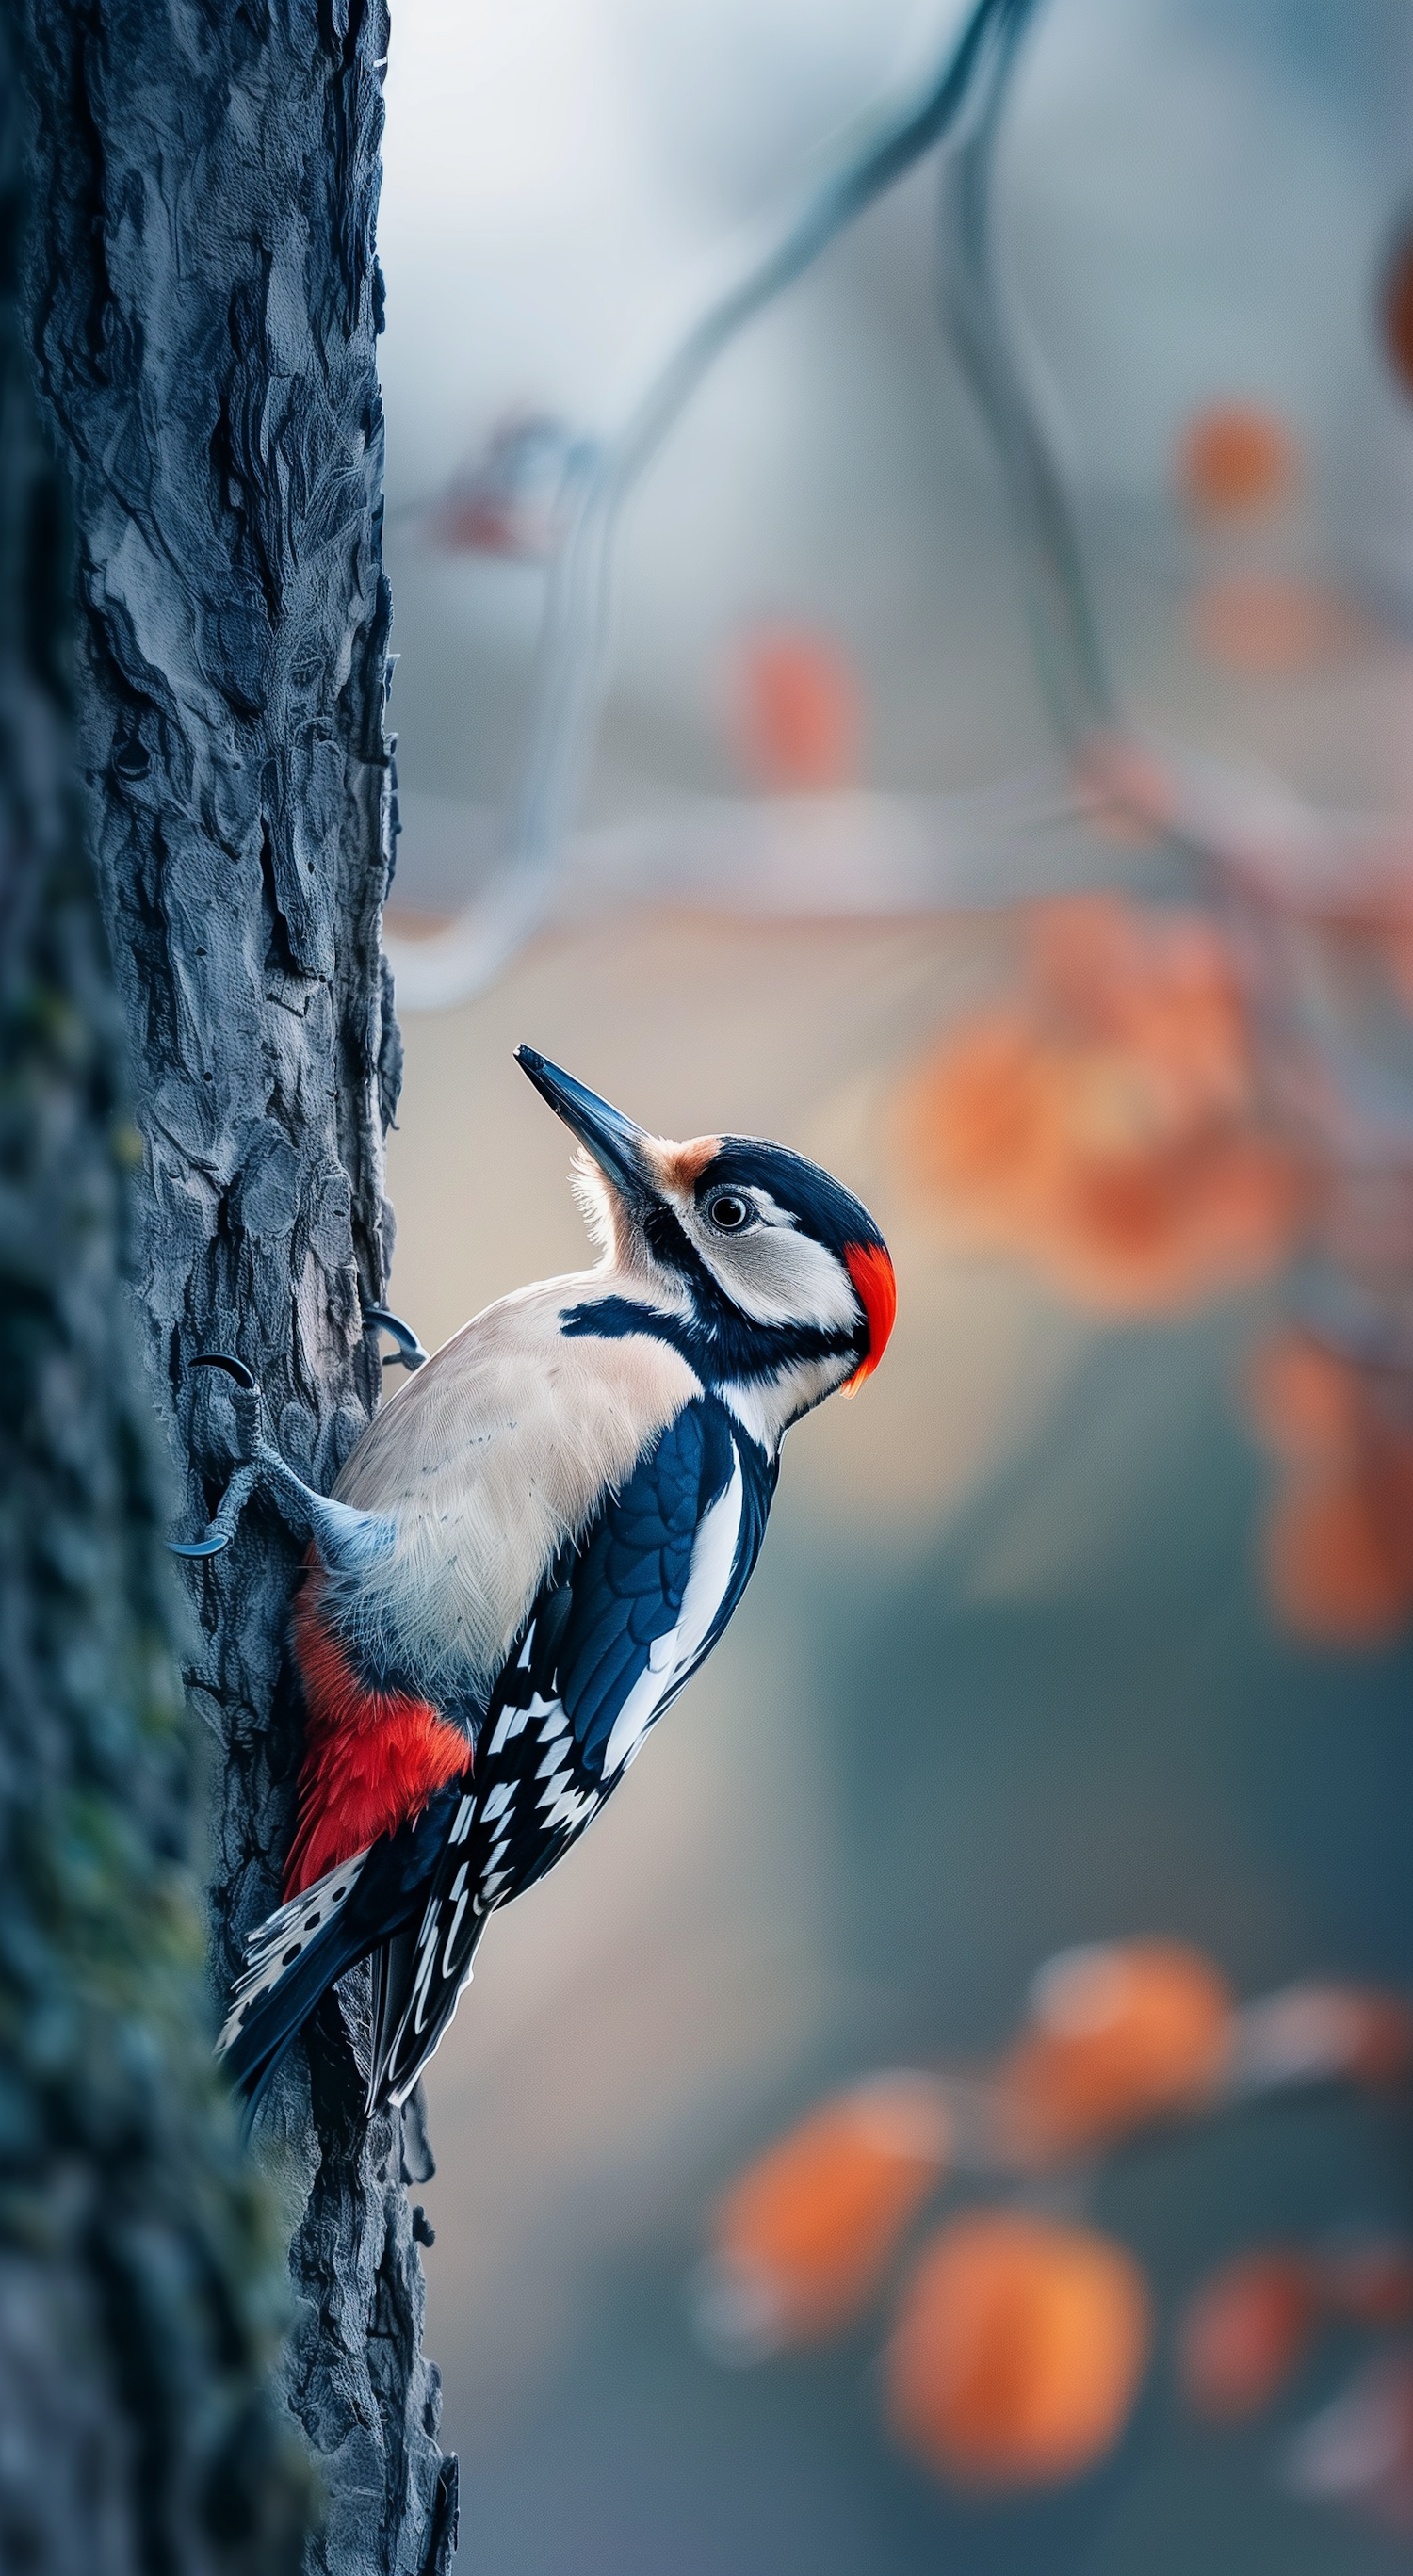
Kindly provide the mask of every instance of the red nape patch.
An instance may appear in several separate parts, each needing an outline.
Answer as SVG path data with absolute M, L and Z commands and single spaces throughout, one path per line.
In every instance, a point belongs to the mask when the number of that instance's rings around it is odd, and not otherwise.
M 841 1391 L 851 1397 L 879 1364 L 894 1325 L 897 1301 L 896 1279 L 891 1259 L 883 1246 L 846 1245 L 844 1258 L 850 1277 L 866 1313 L 869 1335 L 868 1351 Z
M 467 1737 L 427 1703 L 400 1693 L 371 1691 L 356 1674 L 343 1647 L 322 1623 L 320 1575 L 309 1573 L 292 1613 L 294 1649 L 307 1706 L 306 1746 L 300 1781 L 298 1829 L 286 1865 L 284 1895 L 287 1900 L 418 1812 L 432 1794 L 471 1768 L 471 1749 Z

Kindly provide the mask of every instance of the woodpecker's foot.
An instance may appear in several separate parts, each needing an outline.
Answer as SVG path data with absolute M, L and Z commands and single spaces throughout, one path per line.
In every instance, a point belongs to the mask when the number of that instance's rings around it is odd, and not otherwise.
M 387 1552 L 395 1541 L 395 1525 L 383 1516 L 358 1510 L 316 1492 L 289 1467 L 264 1435 L 262 1391 L 246 1364 L 225 1354 L 202 1355 L 194 1365 L 220 1368 L 233 1380 L 237 1429 L 244 1455 L 203 1538 L 193 1542 L 167 1542 L 171 1552 L 186 1558 L 208 1558 L 230 1545 L 246 1502 L 259 1483 L 269 1492 L 286 1523 L 301 1537 L 313 1537 L 323 1561 L 332 1570 L 363 1571 Z
M 430 1356 L 413 1329 L 390 1311 L 380 1306 L 367 1306 L 363 1309 L 365 1330 L 385 1330 L 397 1344 L 397 1349 L 383 1358 L 384 1368 L 403 1364 L 410 1373 L 424 1365 Z
M 192 1542 L 168 1541 L 169 1551 L 185 1559 L 205 1559 L 222 1552 L 233 1540 L 242 1510 L 260 1476 L 260 1451 L 264 1445 L 262 1397 L 258 1383 L 244 1363 L 228 1354 L 200 1354 L 193 1365 L 220 1369 L 233 1380 L 233 1400 L 241 1458 L 203 1538 Z

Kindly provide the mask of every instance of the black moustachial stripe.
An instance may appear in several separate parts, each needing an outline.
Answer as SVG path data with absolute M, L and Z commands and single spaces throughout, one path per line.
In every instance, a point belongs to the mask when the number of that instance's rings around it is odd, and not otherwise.
M 848 1354 L 861 1346 L 861 1330 L 758 1321 L 743 1314 L 708 1268 L 669 1204 L 654 1199 L 637 1210 L 649 1247 L 663 1269 L 684 1280 L 690 1305 L 685 1313 L 616 1296 L 586 1300 L 561 1312 L 561 1329 L 566 1335 L 614 1338 L 647 1332 L 678 1350 L 706 1385 L 761 1382 L 790 1366 Z M 882 1246 L 882 1237 L 864 1206 L 829 1175 L 788 1149 L 762 1140 L 729 1136 L 696 1180 L 696 1198 L 702 1203 L 722 1187 L 761 1188 L 811 1236 L 842 1259 L 849 1245 Z
M 677 1349 L 707 1387 L 765 1381 L 792 1364 L 845 1355 L 857 1347 L 859 1337 L 856 1331 L 791 1324 L 772 1325 L 748 1322 L 722 1301 L 719 1312 L 682 1314 L 619 1296 L 610 1296 L 561 1309 L 560 1330 L 566 1337 L 613 1338 L 647 1334 Z

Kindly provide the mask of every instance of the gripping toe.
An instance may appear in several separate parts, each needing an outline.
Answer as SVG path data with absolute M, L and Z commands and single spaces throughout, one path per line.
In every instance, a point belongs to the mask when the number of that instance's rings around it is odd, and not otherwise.
M 398 1345 L 395 1352 L 384 1358 L 383 1367 L 402 1365 L 411 1373 L 424 1365 L 430 1356 L 413 1329 L 389 1310 L 381 1306 L 366 1306 L 363 1311 L 365 1328 L 386 1331 Z
M 237 1469 L 203 1538 L 192 1542 L 167 1541 L 168 1551 L 184 1559 L 206 1559 L 223 1552 L 234 1537 L 241 1512 L 257 1480 L 258 1468 L 256 1462 L 248 1462 Z
M 241 1512 L 257 1480 L 263 1437 L 263 1405 L 258 1381 L 245 1363 L 228 1353 L 198 1354 L 193 1367 L 218 1369 L 232 1380 L 235 1391 L 233 1401 L 241 1453 L 240 1462 L 203 1537 L 192 1542 L 167 1541 L 169 1552 L 188 1560 L 208 1559 L 226 1550 L 234 1536 Z

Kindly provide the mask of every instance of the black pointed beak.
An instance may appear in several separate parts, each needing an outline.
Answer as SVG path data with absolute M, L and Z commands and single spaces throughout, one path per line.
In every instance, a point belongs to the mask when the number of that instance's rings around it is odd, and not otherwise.
M 615 1185 L 634 1198 L 654 1186 L 642 1152 L 647 1132 L 527 1045 L 516 1049 L 516 1060 L 537 1090 Z

